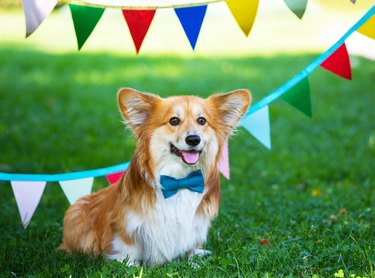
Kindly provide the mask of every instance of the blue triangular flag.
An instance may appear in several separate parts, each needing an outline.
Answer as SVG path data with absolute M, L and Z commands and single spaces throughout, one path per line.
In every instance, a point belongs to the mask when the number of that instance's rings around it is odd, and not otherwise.
M 205 14 L 206 13 L 207 5 L 203 5 L 205 6 L 200 6 L 184 8 L 175 8 L 175 11 L 186 34 L 193 49 L 195 49 L 195 47 Z
M 261 109 L 253 113 L 248 116 L 241 119 L 241 121 L 240 125 L 241 125 L 266 147 L 271 150 L 270 122 L 269 119 L 269 108 L 270 107 L 266 106 Z

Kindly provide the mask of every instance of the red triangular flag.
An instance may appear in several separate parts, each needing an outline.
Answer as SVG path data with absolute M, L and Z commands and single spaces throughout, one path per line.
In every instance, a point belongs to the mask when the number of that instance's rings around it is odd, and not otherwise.
M 154 17 L 156 10 L 122 10 L 123 15 L 127 23 L 137 52 L 138 53 L 152 21 Z
M 122 171 L 115 173 L 106 175 L 106 178 L 111 185 L 115 183 L 122 178 L 122 177 L 125 172 L 126 171 Z
M 347 49 L 345 43 L 344 43 L 321 64 L 320 66 L 327 70 L 332 72 L 342 77 L 350 80 L 352 79 L 352 75 L 351 70 L 350 61 Z

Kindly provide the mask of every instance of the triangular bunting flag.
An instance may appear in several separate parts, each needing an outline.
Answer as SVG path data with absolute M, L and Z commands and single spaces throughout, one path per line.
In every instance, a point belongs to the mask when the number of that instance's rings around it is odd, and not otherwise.
M 57 0 L 22 0 L 25 18 L 26 20 L 26 37 L 27 37 L 33 33 L 40 25 L 44 20 L 52 11 L 56 5 L 57 4 Z
M 350 80 L 352 79 L 352 75 L 351 70 L 350 61 L 347 49 L 345 43 L 339 47 L 336 51 L 323 62 L 320 66 L 327 70 L 332 72 L 342 77 Z
M 60 185 L 66 196 L 70 204 L 71 204 L 75 203 L 78 199 L 91 193 L 93 183 L 93 179 L 91 176 L 90 178 L 86 178 L 74 180 L 64 181 L 60 181 Z
M 100 8 L 70 4 L 69 5 L 77 38 L 78 48 L 80 50 L 92 32 L 95 27 L 97 23 L 100 19 L 105 9 L 104 8 Z
M 206 13 L 207 5 L 204 6 L 200 6 L 184 8 L 176 8 L 175 11 L 184 30 L 189 40 L 190 44 L 194 51 L 196 44 L 199 35 L 205 14 Z
M 303 16 L 305 12 L 307 4 L 307 0 L 284 0 L 284 1 L 289 8 L 297 17 L 301 19 Z
M 224 176 L 228 181 L 230 178 L 230 173 L 229 160 L 228 141 L 226 141 L 223 146 L 222 149 L 222 154 L 221 158 L 219 162 L 219 170 Z
M 248 36 L 255 20 L 256 14 L 258 9 L 259 1 L 260 0 L 226 0 L 226 3 L 235 19 L 238 24 L 246 36 Z
M 122 12 L 125 19 L 129 28 L 134 44 L 136 48 L 136 52 L 138 53 L 152 21 L 154 17 L 156 10 L 123 10 Z
M 247 130 L 259 141 L 266 147 L 271 150 L 271 140 L 270 127 L 269 112 L 269 108 L 270 107 L 266 106 L 261 109 L 253 113 L 246 117 L 241 119 L 241 125 Z
M 293 87 L 287 92 L 283 95 L 281 96 L 281 100 L 282 99 L 290 104 L 299 110 L 306 115 L 310 117 L 312 117 L 311 99 L 310 93 L 310 89 L 309 80 L 307 76 L 306 78 L 302 80 Z
M 373 39 L 375 39 L 375 15 L 374 15 L 366 21 L 357 31 L 362 34 Z
M 119 180 L 121 179 L 125 172 L 126 171 L 122 171 L 120 172 L 119 172 L 111 174 L 106 175 L 106 178 L 111 185 L 115 183 Z
M 38 182 L 32 181 L 11 181 L 12 188 L 20 214 L 21 220 L 25 229 L 26 229 L 39 203 L 47 182 L 42 181 Z

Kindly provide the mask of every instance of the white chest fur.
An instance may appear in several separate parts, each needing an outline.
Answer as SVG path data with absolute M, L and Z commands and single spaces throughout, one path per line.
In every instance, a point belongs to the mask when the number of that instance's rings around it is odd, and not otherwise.
M 138 262 L 143 261 L 150 265 L 158 265 L 172 260 L 178 257 L 184 256 L 187 252 L 192 251 L 199 245 L 205 242 L 210 222 L 208 218 L 196 213 L 198 207 L 205 193 L 199 193 L 193 192 L 187 189 L 181 189 L 176 194 L 165 200 L 159 188 L 157 191 L 157 200 L 155 206 L 146 216 L 142 216 L 129 212 L 126 216 L 125 222 L 126 224 L 125 230 L 135 239 L 135 245 L 129 247 L 116 236 L 112 243 L 112 249 L 116 255 L 109 257 L 115 259 L 122 260 L 128 256 L 129 261 Z M 158 173 L 167 174 L 179 178 L 188 174 L 173 167 L 168 167 L 168 169 Z
M 134 234 L 137 242 L 142 249 L 143 257 L 142 259 L 151 265 L 155 265 L 170 261 L 179 256 L 183 256 L 189 251 L 193 250 L 197 244 L 204 243 L 209 225 L 209 220 L 195 214 L 202 197 L 202 194 L 183 189 L 178 191 L 178 193 L 166 200 L 162 195 L 158 195 L 158 200 L 154 209 L 146 219 L 142 219 L 135 215 L 128 215 L 127 224 L 127 228 L 130 234 Z

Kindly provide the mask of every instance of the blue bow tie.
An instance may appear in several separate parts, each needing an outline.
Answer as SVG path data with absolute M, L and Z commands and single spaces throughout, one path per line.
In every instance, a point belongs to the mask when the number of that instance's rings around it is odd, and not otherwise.
M 179 189 L 183 189 L 185 188 L 190 190 L 196 192 L 202 193 L 204 189 L 204 179 L 201 170 L 196 170 L 189 174 L 186 178 L 178 179 L 169 176 L 161 175 L 160 178 L 160 183 L 162 187 L 162 192 L 164 196 L 165 200 L 166 199 L 176 194 Z

